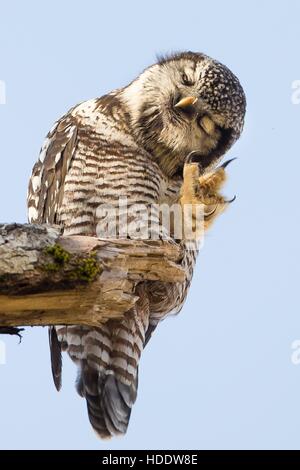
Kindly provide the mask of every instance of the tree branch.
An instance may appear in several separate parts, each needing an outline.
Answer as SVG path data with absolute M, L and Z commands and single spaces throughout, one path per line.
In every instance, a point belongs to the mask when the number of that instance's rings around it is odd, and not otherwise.
M 153 241 L 123 240 L 106 240 L 83 236 L 62 237 L 60 228 L 56 226 L 22 224 L 1 224 L 0 229 L 0 327 L 13 327 L 24 325 L 78 324 L 96 326 L 110 318 L 119 318 L 134 305 L 137 299 L 135 288 L 138 282 L 145 281 L 184 282 L 185 272 L 180 264 L 182 257 L 180 245 L 161 240 Z

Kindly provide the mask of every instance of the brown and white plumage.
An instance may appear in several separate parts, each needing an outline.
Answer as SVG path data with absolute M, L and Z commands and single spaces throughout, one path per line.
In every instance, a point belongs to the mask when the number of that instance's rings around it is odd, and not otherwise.
M 84 102 L 73 108 L 57 122 L 47 136 L 38 161 L 34 167 L 29 185 L 28 208 L 30 221 L 36 223 L 53 223 L 63 225 L 65 235 L 97 235 L 97 208 L 102 204 L 117 205 L 121 196 L 126 196 L 129 204 L 173 203 L 179 201 L 183 167 L 186 156 L 196 149 L 207 168 L 216 163 L 239 136 L 242 129 L 245 110 L 245 97 L 237 78 L 224 66 L 204 55 L 187 52 L 166 58 L 147 69 L 127 87 L 112 92 L 102 97 Z M 77 391 L 86 398 L 90 421 L 97 433 L 103 438 L 126 432 L 132 406 L 136 398 L 138 378 L 138 362 L 143 348 L 159 322 L 171 312 L 179 311 L 185 298 L 191 279 L 196 256 L 196 251 L 187 250 L 183 262 L 190 269 L 186 283 L 178 284 L 151 282 L 139 284 L 136 289 L 139 300 L 122 320 L 109 321 L 98 328 L 75 326 L 51 327 L 49 331 L 53 376 L 57 389 L 61 387 L 61 368 L 60 349 L 66 350 L 78 367 Z M 192 94 L 198 97 L 198 105 L 176 110 L 175 105 L 183 96 Z

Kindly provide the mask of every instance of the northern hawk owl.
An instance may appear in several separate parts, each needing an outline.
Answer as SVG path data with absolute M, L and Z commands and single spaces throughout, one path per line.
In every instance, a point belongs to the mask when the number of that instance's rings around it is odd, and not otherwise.
M 225 153 L 240 136 L 243 126 L 246 104 L 244 92 L 236 76 L 224 65 L 201 53 L 183 52 L 159 58 L 158 62 L 149 67 L 127 86 L 113 91 L 101 97 L 84 102 L 74 107 L 58 120 L 48 134 L 30 179 L 28 200 L 29 222 L 62 225 L 65 235 L 80 235 L 97 236 L 97 208 L 102 204 L 116 205 L 120 197 L 126 196 L 128 204 L 187 203 L 201 202 L 204 206 L 204 223 L 205 229 L 228 204 L 219 191 L 225 179 L 225 165 L 216 166 Z M 132 407 L 137 395 L 139 357 L 144 347 L 159 322 L 171 313 L 177 312 L 182 308 L 191 280 L 197 252 L 185 248 L 182 263 L 188 274 L 185 283 L 142 282 L 136 285 L 136 293 L 139 299 L 133 308 L 120 320 L 110 320 L 97 328 L 81 326 L 58 326 L 49 328 L 53 378 L 58 390 L 61 386 L 61 368 L 60 351 L 65 349 L 78 367 L 77 392 L 86 399 L 90 422 L 98 435 L 103 438 L 126 433 Z M 184 248 L 186 240 L 181 241 Z

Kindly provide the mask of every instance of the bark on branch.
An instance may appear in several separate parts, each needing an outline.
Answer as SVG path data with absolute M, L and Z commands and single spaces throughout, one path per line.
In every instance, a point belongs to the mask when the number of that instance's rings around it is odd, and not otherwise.
M 79 324 L 96 326 L 110 318 L 119 318 L 134 305 L 137 299 L 135 288 L 138 282 L 143 280 L 173 282 L 184 281 L 185 273 L 180 264 L 182 253 L 179 245 L 165 241 L 107 240 L 83 236 L 62 237 L 60 228 L 56 226 L 39 225 L 1 224 L 0 229 L 0 327 L 13 327 L 23 325 Z

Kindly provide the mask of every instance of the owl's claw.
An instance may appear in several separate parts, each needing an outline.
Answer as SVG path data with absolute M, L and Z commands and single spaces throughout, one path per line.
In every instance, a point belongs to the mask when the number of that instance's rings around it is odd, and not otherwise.
M 215 159 L 215 157 L 212 153 L 212 155 L 204 155 L 197 150 L 196 150 L 189 153 L 185 161 L 185 164 L 197 163 L 198 164 L 200 169 L 204 170 L 208 167 L 212 165 Z
M 198 151 L 196 150 L 189 153 L 185 161 L 185 164 L 196 163 L 198 163 L 200 167 L 204 169 L 209 166 L 213 163 L 214 157 L 212 156 L 205 156 Z M 217 168 L 217 169 L 221 168 L 224 169 L 232 162 L 238 158 L 234 157 L 226 161 Z
M 220 167 L 224 169 L 233 161 L 237 159 L 237 157 L 233 157 L 235 158 L 232 158 L 224 162 Z
M 201 153 L 200 155 L 199 151 L 191 151 L 186 158 L 185 163 L 185 164 L 196 163 L 200 163 L 199 161 L 201 157 Z
M 234 195 L 234 197 L 232 199 L 228 200 L 224 200 L 225 205 L 226 204 L 230 204 L 236 200 L 236 195 Z

